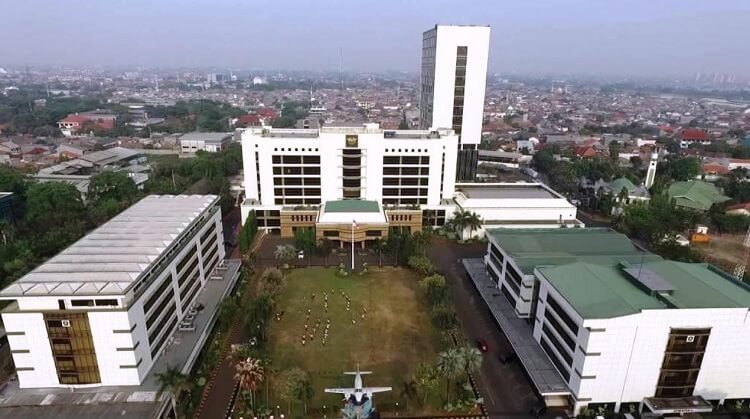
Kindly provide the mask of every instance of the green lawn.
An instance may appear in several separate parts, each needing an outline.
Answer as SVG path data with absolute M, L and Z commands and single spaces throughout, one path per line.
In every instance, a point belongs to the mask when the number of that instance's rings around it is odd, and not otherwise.
M 404 411 L 405 400 L 400 395 L 402 383 L 410 377 L 419 361 L 433 363 L 441 346 L 440 336 L 431 325 L 425 305 L 418 292 L 418 277 L 408 270 L 396 268 L 371 268 L 366 276 L 337 277 L 332 269 L 318 268 L 295 269 L 285 273 L 286 285 L 277 300 L 277 311 L 284 313 L 279 322 L 274 319 L 270 329 L 269 346 L 274 369 L 282 371 L 287 368 L 298 366 L 309 372 L 315 389 L 315 394 L 309 408 L 319 410 L 326 404 L 330 415 L 332 406 L 340 406 L 340 397 L 322 392 L 325 387 L 352 387 L 354 377 L 342 376 L 341 372 L 356 370 L 358 364 L 362 370 L 374 371 L 372 375 L 362 377 L 366 386 L 392 386 L 394 391 L 375 395 L 375 404 L 382 410 L 390 410 L 399 401 L 399 410 Z M 321 342 L 328 318 L 332 322 L 325 345 Z M 319 318 L 320 325 L 311 342 L 308 337 Z M 350 311 L 346 311 L 347 303 L 342 291 L 349 296 L 351 302 Z M 328 293 L 328 312 L 324 312 L 324 293 Z M 308 329 L 304 347 L 301 340 L 307 322 Z

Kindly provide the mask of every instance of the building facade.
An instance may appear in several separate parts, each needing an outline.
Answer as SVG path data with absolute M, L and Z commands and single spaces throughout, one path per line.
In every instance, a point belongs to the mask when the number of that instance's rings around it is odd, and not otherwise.
M 423 34 L 420 106 L 420 128 L 452 128 L 459 136 L 456 174 L 457 180 L 468 181 L 473 180 L 476 173 L 478 153 L 477 147 L 481 139 L 489 48 L 490 26 L 469 26 L 437 25 Z
M 750 397 L 750 375 L 737 367 L 750 362 L 750 320 L 750 287 L 710 265 L 668 261 L 634 247 L 625 236 L 603 229 L 572 229 L 568 230 L 494 230 L 490 232 L 485 264 L 488 272 L 520 318 L 526 318 L 535 339 L 570 390 L 570 404 L 577 415 L 584 408 L 604 407 L 614 411 L 647 410 L 674 400 L 698 397 L 718 404 Z M 707 405 L 702 404 L 695 409 L 705 409 Z
M 233 137 L 233 133 L 227 133 L 195 132 L 191 132 L 183 135 L 179 137 L 180 145 L 182 153 L 194 153 L 198 151 L 203 151 L 215 153 L 227 148 L 232 141 Z
M 190 313 L 197 296 L 214 270 L 224 258 L 219 198 L 211 195 L 147 196 L 146 197 L 0 292 L 0 299 L 12 302 L 1 312 L 21 388 L 136 385 L 141 384 L 155 362 L 165 352 L 176 329 L 189 326 Z
M 343 201 L 374 201 L 384 222 L 395 221 L 395 225 L 422 225 L 424 211 L 436 223 L 445 221 L 446 211 L 450 211 L 455 187 L 455 166 L 457 138 L 451 129 L 401 131 L 380 129 L 377 124 L 366 124 L 361 127 L 327 127 L 316 130 L 294 129 L 248 128 L 241 133 L 242 139 L 245 186 L 245 200 L 242 207 L 243 221 L 251 210 L 255 211 L 259 227 L 279 231 L 284 235 L 291 235 L 295 227 L 311 227 L 318 223 L 338 220 L 344 226 L 350 226 L 353 220 L 346 215 L 349 211 L 343 211 L 339 217 L 326 216 L 324 211 L 326 202 Z

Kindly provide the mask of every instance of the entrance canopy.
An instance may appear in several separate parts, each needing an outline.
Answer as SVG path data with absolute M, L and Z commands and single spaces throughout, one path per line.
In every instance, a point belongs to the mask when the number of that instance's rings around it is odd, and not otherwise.
M 644 398 L 644 404 L 654 413 L 662 415 L 669 414 L 704 413 L 713 412 L 713 405 L 700 396 L 692 396 L 680 398 L 655 398 L 657 397 Z
M 338 200 L 336 201 L 327 201 L 321 208 L 318 220 L 318 224 L 346 224 L 350 225 L 354 222 L 363 225 L 368 225 L 387 224 L 388 220 L 380 203 L 376 201 L 356 200 Z

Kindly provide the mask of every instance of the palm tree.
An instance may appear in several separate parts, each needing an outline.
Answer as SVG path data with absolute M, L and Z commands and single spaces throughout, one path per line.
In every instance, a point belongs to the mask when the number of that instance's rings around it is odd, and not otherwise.
M 469 228 L 469 239 L 473 235 L 473 231 L 478 230 L 482 227 L 483 221 L 479 215 L 474 212 L 466 212 L 464 220 L 465 224 L 465 228 Z
M 447 382 L 446 395 L 446 399 L 450 401 L 450 389 L 453 379 L 457 378 L 463 371 L 463 364 L 459 353 L 454 347 L 439 353 L 439 355 L 437 367 L 442 376 L 446 378 Z
M 456 210 L 451 221 L 451 225 L 453 226 L 455 232 L 459 235 L 459 239 L 463 239 L 463 234 L 466 227 L 466 212 L 463 210 Z
M 483 358 L 481 352 L 476 347 L 465 345 L 458 348 L 458 351 L 463 365 L 464 373 L 468 375 L 470 373 L 477 371 L 481 366 Z
M 264 368 L 260 360 L 249 357 L 235 365 L 235 370 L 234 379 L 239 382 L 240 389 L 251 392 L 251 405 L 254 409 L 254 397 L 258 384 L 264 380 Z
M 154 374 L 159 384 L 156 396 L 158 400 L 164 392 L 169 392 L 172 406 L 176 418 L 179 417 L 177 410 L 177 405 L 176 401 L 182 392 L 190 388 L 190 384 L 189 377 L 181 372 L 179 368 L 170 366 L 163 372 Z

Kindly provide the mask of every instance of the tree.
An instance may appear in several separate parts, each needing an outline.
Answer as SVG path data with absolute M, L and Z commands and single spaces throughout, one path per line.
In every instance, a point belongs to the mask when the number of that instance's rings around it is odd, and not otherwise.
M 307 405 L 312 398 L 314 394 L 314 389 L 307 373 L 305 373 L 304 378 L 297 382 L 294 393 L 296 398 L 303 401 L 303 407 L 305 415 L 307 414 Z
M 690 157 L 676 159 L 666 162 L 663 170 L 665 170 L 669 177 L 675 181 L 687 181 L 696 178 L 701 172 L 701 162 L 696 158 Z
M 260 280 L 261 288 L 266 292 L 272 295 L 278 292 L 284 285 L 284 280 L 283 273 L 279 269 L 275 268 L 267 268 L 261 275 Z
M 408 258 L 408 266 L 415 271 L 423 275 L 430 275 L 434 269 L 434 266 L 430 260 L 426 256 L 418 255 L 414 255 Z
M 249 357 L 235 365 L 235 370 L 234 379 L 239 383 L 240 389 L 250 392 L 251 398 L 251 405 L 255 409 L 254 395 L 258 385 L 264 378 L 264 368 L 260 360 Z
M 288 405 L 287 416 L 290 416 L 291 406 L 292 401 L 302 398 L 306 406 L 307 402 L 312 395 L 308 397 L 299 397 L 300 395 L 307 396 L 308 393 L 302 388 L 306 387 L 305 381 L 309 383 L 308 374 L 303 370 L 297 367 L 294 367 L 281 373 L 274 382 L 275 388 L 275 392 L 282 400 L 286 401 Z
M 450 401 L 450 389 L 453 380 L 460 376 L 463 370 L 463 365 L 458 351 L 454 348 L 450 348 L 445 351 L 439 353 L 437 368 L 441 375 L 447 380 L 446 393 L 446 399 Z
M 617 164 L 622 147 L 620 143 L 616 141 L 612 141 L 609 145 L 609 156 L 611 161 L 615 164 Z
M 457 231 L 456 232 L 462 240 L 467 229 L 469 230 L 469 238 L 474 234 L 472 233 L 482 227 L 483 221 L 479 215 L 474 212 L 459 209 L 454 212 L 453 223 Z
M 427 398 L 431 393 L 437 389 L 439 383 L 440 373 L 436 367 L 425 363 L 421 363 L 416 366 L 414 377 L 414 381 L 418 395 L 418 401 L 420 406 L 424 405 Z
M 416 382 L 413 378 L 412 380 L 403 381 L 400 392 L 400 397 L 406 400 L 406 405 L 405 407 L 408 411 L 408 401 L 418 399 L 419 394 Z
M 113 200 L 122 204 L 129 204 L 137 197 L 138 193 L 137 186 L 129 176 L 123 172 L 105 171 L 91 177 L 88 190 L 88 199 L 94 203 L 103 200 Z
M 257 222 L 255 212 L 253 209 L 249 213 L 245 223 L 240 230 L 238 237 L 238 246 L 240 250 L 243 254 L 247 252 L 252 244 L 254 238 L 257 233 Z
M 317 241 L 317 250 L 320 255 L 324 258 L 324 262 L 326 267 L 328 266 L 328 258 L 333 248 L 333 244 L 330 239 L 323 237 Z
M 483 358 L 481 352 L 476 348 L 472 346 L 468 345 L 465 345 L 458 347 L 459 356 L 460 356 L 465 374 L 469 374 L 477 371 L 481 366 Z
M 373 242 L 373 249 L 378 253 L 379 261 L 379 267 L 382 267 L 382 254 L 386 249 L 386 243 L 382 239 L 378 238 Z
M 419 286 L 423 291 L 429 304 L 434 307 L 446 302 L 448 295 L 448 289 L 445 277 L 438 274 L 426 277 L 419 281 Z
M 469 235 L 472 236 L 474 231 L 480 229 L 483 224 L 483 220 L 479 215 L 474 212 L 468 212 L 466 216 L 465 223 L 466 221 L 466 226 L 469 230 Z
M 305 252 L 309 266 L 310 261 L 310 257 L 312 253 L 316 247 L 316 234 L 314 228 L 297 228 L 294 233 L 295 247 Z
M 155 374 L 155 377 L 159 385 L 156 395 L 157 399 L 165 392 L 169 392 L 173 411 L 178 418 L 177 402 L 176 401 L 182 392 L 190 388 L 190 384 L 189 377 L 181 372 L 177 367 L 168 366 L 164 372 Z
M 441 304 L 433 307 L 430 311 L 430 316 L 433 323 L 436 328 L 442 331 L 449 331 L 455 329 L 458 325 L 458 320 L 455 312 L 453 308 L 445 304 Z
M 274 253 L 274 257 L 280 262 L 285 265 L 287 265 L 297 257 L 297 251 L 294 246 L 290 245 L 278 245 Z

